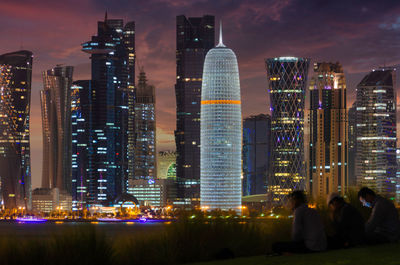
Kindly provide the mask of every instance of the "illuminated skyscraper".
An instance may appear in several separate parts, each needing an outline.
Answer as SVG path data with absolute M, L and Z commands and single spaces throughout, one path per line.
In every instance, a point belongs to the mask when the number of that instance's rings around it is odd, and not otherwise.
M 310 192 L 315 199 L 325 199 L 331 192 L 341 192 L 343 195 L 347 188 L 348 184 L 347 155 L 348 142 L 347 131 L 346 87 L 346 82 L 342 66 L 338 63 L 329 63 L 323 62 L 314 64 L 314 73 L 309 86 L 310 92 L 310 111 L 309 160 L 307 174 L 308 176 Z
M 156 146 L 155 148 L 156 140 L 156 131 L 155 108 L 155 90 L 154 86 L 148 85 L 145 73 L 142 70 L 139 75 L 139 80 L 136 92 L 135 116 L 136 130 L 135 164 L 135 179 L 152 179 L 156 178 Z
M 106 14 L 105 20 L 98 22 L 98 34 L 92 37 L 91 41 L 82 44 L 82 50 L 91 55 L 92 76 L 91 89 L 93 94 L 90 96 L 91 112 L 89 116 L 91 131 L 85 133 L 90 134 L 94 152 L 90 158 L 91 167 L 93 167 L 93 175 L 87 186 L 87 204 L 92 205 L 108 205 L 122 193 L 127 191 L 128 177 L 134 177 L 134 143 L 135 139 L 134 130 L 134 80 L 135 76 L 134 67 L 135 58 L 134 33 L 134 22 L 123 23 L 123 19 L 108 19 Z
M 0 95 L 1 99 L 0 106 L 0 170 L 1 187 L 4 203 L 6 208 L 10 208 L 23 207 L 30 208 L 31 204 L 31 174 L 30 151 L 30 110 L 31 88 L 32 66 L 32 52 L 24 50 L 0 55 Z
M 177 109 L 176 110 L 177 116 L 176 120 L 177 124 L 175 134 L 175 138 L 177 154 L 177 170 L 178 192 L 178 199 L 177 204 L 191 204 L 198 205 L 200 196 L 200 107 L 203 67 L 206 54 L 215 45 L 214 28 L 214 16 L 193 17 L 187 18 L 182 15 L 176 17 L 176 35 L 177 39 L 176 62 L 176 82 L 175 89 Z
M 219 44 L 207 53 L 204 64 L 201 103 L 201 113 L 200 117 L 201 123 L 201 136 L 200 193 L 201 207 L 208 209 L 217 209 L 226 210 L 233 209 L 237 211 L 241 211 L 241 202 L 242 192 L 241 177 L 242 167 L 241 163 L 242 149 L 242 127 L 240 87 L 238 66 L 235 53 L 224 45 L 222 41 L 222 28 L 221 26 Z
M 87 206 L 87 204 L 92 204 L 96 202 L 96 193 L 91 192 L 104 183 L 98 178 L 96 164 L 94 160 L 96 151 L 95 135 L 93 128 L 94 123 L 93 116 L 94 99 L 96 95 L 92 80 L 81 80 L 73 82 L 71 89 L 71 127 L 72 143 L 71 148 L 72 156 L 72 200 L 73 210 L 77 210 Z
M 40 91 L 41 106 L 42 114 L 43 146 L 42 188 L 57 188 L 63 191 L 71 192 L 71 101 L 71 96 L 70 89 L 72 82 L 73 66 L 58 66 L 50 70 L 43 72 L 44 90 Z
M 243 196 L 259 194 L 265 194 L 267 191 L 268 175 L 270 171 L 271 139 L 271 116 L 269 115 L 261 114 L 256 116 L 251 116 L 245 119 L 243 123 Z
M 357 186 L 367 186 L 373 189 L 377 192 L 387 197 L 394 198 L 396 189 L 396 173 L 397 169 L 396 158 L 396 103 L 395 80 L 395 69 L 385 67 L 371 72 L 364 77 L 357 87 L 357 153 L 356 160 Z
M 357 142 L 357 119 L 356 114 L 357 116 L 356 107 L 356 103 L 355 101 L 350 109 L 349 107 L 348 114 L 348 183 L 349 187 L 355 187 L 356 185 L 356 164 Z
M 280 57 L 274 58 L 266 59 L 266 66 L 269 85 L 270 102 L 271 106 L 271 135 L 272 139 L 271 176 L 270 183 L 267 188 L 272 194 L 274 203 L 280 203 L 291 191 L 305 188 L 304 151 L 304 120 L 305 92 L 309 63 L 309 59 L 292 57 Z

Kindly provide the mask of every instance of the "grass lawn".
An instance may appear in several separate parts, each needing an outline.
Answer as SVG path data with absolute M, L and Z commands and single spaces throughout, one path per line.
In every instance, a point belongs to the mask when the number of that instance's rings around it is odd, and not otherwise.
M 342 250 L 324 252 L 324 253 L 283 256 L 273 257 L 259 256 L 243 258 L 239 258 L 227 260 L 198 263 L 192 265 L 272 265 L 348 265 L 396 265 L 400 264 L 400 244 L 389 244 L 387 245 L 383 245 L 371 247 L 357 248 Z

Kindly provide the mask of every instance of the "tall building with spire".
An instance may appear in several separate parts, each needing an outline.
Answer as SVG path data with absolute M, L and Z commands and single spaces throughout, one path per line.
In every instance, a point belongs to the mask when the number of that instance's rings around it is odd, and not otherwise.
M 304 189 L 306 183 L 304 161 L 304 123 L 305 93 L 309 64 L 309 59 L 305 58 L 287 57 L 278 57 L 274 58 L 266 59 L 266 67 L 269 86 L 268 90 L 270 95 L 271 113 L 271 138 L 272 143 L 271 164 L 271 177 L 268 188 L 275 204 L 280 204 L 292 190 Z
M 134 42 L 135 30 L 134 22 L 124 23 L 122 19 L 109 19 L 106 14 L 105 21 L 98 21 L 98 33 L 89 41 L 82 44 L 82 50 L 90 55 L 92 76 L 91 81 L 90 110 L 89 119 L 91 131 L 85 132 L 89 141 L 86 146 L 91 146 L 89 153 L 90 157 L 85 158 L 90 165 L 91 174 L 85 185 L 87 186 L 85 202 L 89 205 L 110 205 L 116 197 L 127 191 L 128 177 L 134 178 L 134 143 L 135 139 L 134 130 L 134 105 L 135 93 L 134 89 L 135 67 L 135 46 Z M 78 180 L 82 172 L 74 171 L 72 178 L 73 182 Z M 73 158 L 79 154 L 73 153 Z M 74 131 L 71 133 L 80 133 Z
M 8 209 L 22 207 L 30 209 L 31 205 L 31 172 L 30 149 L 30 112 L 31 92 L 32 70 L 32 52 L 24 50 L 0 55 L 0 139 L 0 170 L 1 189 L 5 207 Z
M 200 108 L 203 68 L 204 60 L 207 53 L 215 44 L 214 16 L 206 15 L 202 17 L 186 17 L 182 15 L 176 17 L 176 83 L 175 87 L 176 103 L 176 123 L 175 138 L 177 154 L 177 165 L 178 199 L 175 204 L 190 205 L 198 205 L 200 197 Z
M 357 131 L 357 149 L 356 162 L 357 186 L 367 186 L 373 189 L 378 193 L 391 198 L 395 198 L 397 180 L 396 179 L 397 164 L 396 155 L 396 112 L 395 69 L 387 67 L 374 70 L 366 75 L 357 86 L 357 105 L 356 109 Z
M 73 66 L 57 66 L 54 68 L 43 72 L 43 78 L 44 88 L 40 93 L 42 118 L 43 152 L 42 181 L 42 188 L 57 188 L 71 193 L 71 110 L 71 97 L 70 88 L 72 84 Z
M 242 187 L 241 183 L 242 163 L 241 165 L 242 147 L 242 127 L 241 104 L 240 85 L 238 65 L 235 53 L 224 45 L 222 39 L 222 25 L 220 31 L 219 44 L 208 52 L 205 59 L 204 65 L 201 102 L 201 113 L 200 117 L 201 123 L 201 147 L 200 174 L 201 178 L 200 185 L 200 193 L 201 207 L 204 209 L 215 209 L 228 210 L 232 209 L 241 212 L 241 207 Z
M 135 163 L 135 179 L 155 179 L 157 174 L 156 169 L 156 130 L 155 107 L 155 90 L 154 86 L 148 84 L 147 81 L 145 72 L 141 69 L 139 77 L 136 93 L 135 116 L 136 130 Z
M 309 85 L 310 95 L 309 128 L 310 128 L 309 141 L 309 160 L 307 171 L 309 191 L 312 196 L 316 199 L 325 199 L 330 193 L 335 192 L 343 193 L 347 190 L 348 182 L 348 144 L 347 121 L 346 96 L 346 82 L 342 66 L 338 63 L 332 63 L 323 62 L 319 63 L 314 63 L 314 72 Z

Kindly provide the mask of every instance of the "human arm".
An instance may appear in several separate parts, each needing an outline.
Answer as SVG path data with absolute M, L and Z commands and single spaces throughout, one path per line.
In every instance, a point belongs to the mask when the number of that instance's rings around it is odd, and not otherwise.
M 365 229 L 366 233 L 370 233 L 374 232 L 377 227 L 381 224 L 384 218 L 384 211 L 385 213 L 384 205 L 380 204 L 382 203 L 377 202 L 373 209 L 370 217 L 366 223 L 365 225 Z

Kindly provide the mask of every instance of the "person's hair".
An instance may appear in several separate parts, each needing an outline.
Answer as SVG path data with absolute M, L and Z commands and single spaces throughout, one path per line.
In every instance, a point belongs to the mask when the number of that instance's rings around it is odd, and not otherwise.
M 366 187 L 363 187 L 363 189 L 362 187 L 358 193 L 358 197 L 360 198 L 360 197 L 365 199 L 368 194 L 374 196 L 376 196 L 375 192 L 372 190 Z
M 331 204 L 334 202 L 338 202 L 342 204 L 346 202 L 345 201 L 343 197 L 339 196 L 335 197 L 328 203 Z
M 294 199 L 299 202 L 302 203 L 306 203 L 307 201 L 306 195 L 305 195 L 304 191 L 300 190 L 297 190 L 293 191 L 293 192 L 289 194 L 289 198 Z

